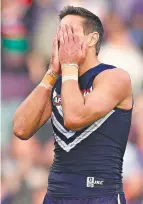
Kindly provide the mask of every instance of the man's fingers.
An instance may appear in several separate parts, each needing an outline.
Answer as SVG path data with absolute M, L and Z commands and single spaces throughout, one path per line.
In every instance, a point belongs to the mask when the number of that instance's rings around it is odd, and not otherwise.
M 54 39 L 53 45 L 54 49 L 54 51 L 57 47 L 57 34 Z
M 59 48 L 58 41 L 58 34 L 56 34 L 55 41 L 55 51 L 57 55 L 58 53 Z
M 56 46 L 58 42 L 59 38 L 59 31 L 60 29 L 58 27 L 56 34 L 54 38 L 53 45 L 54 46 Z
M 71 44 L 74 40 L 73 31 L 72 30 L 72 26 L 68 25 L 66 25 L 67 35 L 68 33 L 68 39 Z
M 73 26 L 72 28 L 74 41 L 76 43 L 80 43 L 79 33 L 79 29 L 77 27 Z
M 58 54 L 58 38 L 57 33 L 54 39 L 53 46 L 53 51 L 52 56 L 54 56 Z
M 67 30 L 64 24 L 62 27 L 63 36 L 64 40 L 64 44 L 65 42 L 67 45 L 68 41 L 68 35 Z
M 62 28 L 60 28 L 58 36 L 59 40 L 61 45 L 64 44 L 64 37 Z
M 60 41 L 60 28 L 58 28 L 57 31 L 56 35 L 59 43 Z

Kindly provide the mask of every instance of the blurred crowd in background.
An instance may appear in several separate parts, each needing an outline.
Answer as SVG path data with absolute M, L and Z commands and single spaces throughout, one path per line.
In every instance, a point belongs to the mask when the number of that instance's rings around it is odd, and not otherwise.
M 36 134 L 36 135 L 27 141 L 21 141 L 12 135 L 12 118 L 15 111 L 18 106 L 34 88 L 40 81 L 48 68 L 49 61 L 51 53 L 53 40 L 57 28 L 59 23 L 58 14 L 64 6 L 69 5 L 81 6 L 91 11 L 100 17 L 104 25 L 105 31 L 104 40 L 99 57 L 102 62 L 112 64 L 129 72 L 132 80 L 134 99 L 134 108 L 132 121 L 132 125 L 129 137 L 127 148 L 124 159 L 123 176 L 125 194 L 129 204 L 143 204 L 143 1 L 141 0 L 74 0 L 33 0 L 33 2 L 30 0 L 2 0 L 2 74 L 1 78 L 2 82 L 1 128 L 2 162 L 1 174 L 2 178 L 1 182 L 2 186 L 1 198 L 2 204 L 41 204 L 44 196 L 47 190 L 48 173 L 54 156 L 53 147 L 54 141 L 52 135 L 52 129 L 49 121 Z

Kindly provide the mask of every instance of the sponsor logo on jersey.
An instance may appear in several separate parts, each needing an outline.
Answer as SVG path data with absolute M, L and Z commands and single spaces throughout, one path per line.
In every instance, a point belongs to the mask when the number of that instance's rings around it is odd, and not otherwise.
M 62 105 L 61 104 L 61 95 L 57 95 L 53 97 L 53 105 L 58 106 Z M 81 91 L 83 95 L 84 96 L 88 95 L 92 90 L 92 86 L 91 88 L 87 89 Z
M 103 186 L 104 182 L 103 180 L 97 180 L 93 177 L 87 177 L 87 187 L 93 188 L 97 185 Z
M 53 104 L 56 106 L 60 106 L 61 104 L 61 96 L 60 95 L 56 95 L 53 99 Z

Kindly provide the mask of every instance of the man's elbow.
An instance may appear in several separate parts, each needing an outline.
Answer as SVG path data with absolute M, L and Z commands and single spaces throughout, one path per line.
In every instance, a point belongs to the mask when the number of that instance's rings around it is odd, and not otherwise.
M 68 118 L 64 120 L 64 126 L 68 129 L 74 131 L 75 131 L 79 130 L 83 128 L 82 125 L 81 120 L 78 118 L 70 117 L 72 118 Z
M 21 129 L 16 129 L 18 128 L 13 127 L 13 131 L 15 136 L 22 140 L 28 140 L 31 136 L 27 134 L 27 132 Z

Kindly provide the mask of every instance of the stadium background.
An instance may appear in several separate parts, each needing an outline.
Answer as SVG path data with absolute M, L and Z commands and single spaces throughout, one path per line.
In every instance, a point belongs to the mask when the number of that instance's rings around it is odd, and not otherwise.
M 124 179 L 124 187 L 127 198 L 130 204 L 139 204 L 143 203 L 143 114 L 143 36 L 143 0 L 87 0 L 34 0 L 32 4 L 30 0 L 2 0 L 2 74 L 1 78 L 2 82 L 1 129 L 2 160 L 1 176 L 2 174 L 1 187 L 2 187 L 1 198 L 2 204 L 40 204 L 46 192 L 49 169 L 53 159 L 53 143 L 52 130 L 49 122 L 32 138 L 27 141 L 21 141 L 12 135 L 12 117 L 17 107 L 34 88 L 39 83 L 47 69 L 52 48 L 52 43 L 58 23 L 58 13 L 65 5 L 69 4 L 82 6 L 90 10 L 96 14 L 102 19 L 105 29 L 105 36 L 100 55 L 100 59 L 104 62 L 113 64 L 126 70 L 130 73 L 132 81 L 134 96 L 134 109 L 132 123 L 127 149 L 124 160 L 125 160 L 123 171 Z

